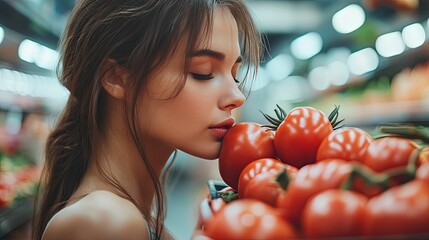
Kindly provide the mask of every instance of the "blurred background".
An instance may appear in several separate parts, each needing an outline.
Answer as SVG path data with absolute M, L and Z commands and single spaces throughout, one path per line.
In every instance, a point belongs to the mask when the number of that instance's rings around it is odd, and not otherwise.
M 236 114 L 238 121 L 251 121 L 266 124 L 260 110 L 271 115 L 277 104 L 286 110 L 305 105 L 314 107 L 328 113 L 337 105 L 341 106 L 340 117 L 345 118 L 347 126 L 361 127 L 371 133 L 379 124 L 399 122 L 429 126 L 429 21 L 429 1 L 417 0 L 247 0 L 259 29 L 263 34 L 266 48 L 257 78 L 251 89 L 244 89 L 250 92 L 247 102 Z M 28 222 L 32 213 L 31 201 L 42 161 L 43 145 L 68 96 L 68 92 L 59 84 L 55 75 L 58 42 L 75 0 L 0 0 L 0 239 L 29 239 L 30 228 Z M 173 163 L 167 183 L 168 204 L 167 227 L 180 239 L 190 239 L 197 219 L 198 203 L 208 195 L 207 181 L 211 179 L 220 180 L 216 161 L 207 161 L 179 152 Z

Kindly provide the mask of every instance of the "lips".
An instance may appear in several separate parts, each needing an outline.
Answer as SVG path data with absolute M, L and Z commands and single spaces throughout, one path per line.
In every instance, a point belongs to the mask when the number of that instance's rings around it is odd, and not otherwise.
M 225 136 L 229 128 L 230 128 L 234 125 L 234 121 L 235 122 L 233 118 L 230 118 L 220 123 L 209 127 L 209 128 L 212 133 L 216 138 L 221 139 Z
M 218 124 L 212 126 L 209 128 L 225 128 L 229 129 L 230 128 L 234 125 L 235 121 L 233 118 L 230 118 Z

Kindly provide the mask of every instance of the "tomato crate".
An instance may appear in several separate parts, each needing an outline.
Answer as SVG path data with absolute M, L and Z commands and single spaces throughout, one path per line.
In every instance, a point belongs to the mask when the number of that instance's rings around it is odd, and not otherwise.
M 220 198 L 219 191 L 220 191 L 225 188 L 229 186 L 224 182 L 220 180 L 209 180 L 207 183 L 209 191 L 210 197 L 210 199 L 213 199 Z

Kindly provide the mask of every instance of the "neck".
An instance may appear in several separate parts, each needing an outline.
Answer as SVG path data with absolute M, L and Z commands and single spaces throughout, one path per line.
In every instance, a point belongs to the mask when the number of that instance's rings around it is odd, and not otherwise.
M 142 145 L 143 157 L 140 153 L 139 149 L 133 139 L 123 118 L 112 117 L 106 121 L 105 129 L 110 129 L 102 134 L 99 140 L 99 149 L 94 153 L 91 164 L 86 175 L 93 179 L 87 182 L 97 183 L 94 188 L 108 190 L 123 196 L 121 192 L 106 180 L 101 171 L 105 172 L 108 179 L 113 180 L 135 200 L 139 208 L 150 208 L 155 191 L 153 181 L 148 169 L 147 163 L 152 167 L 158 180 L 161 172 L 172 153 L 174 149 L 156 140 L 149 137 L 144 137 L 141 139 L 143 146 Z

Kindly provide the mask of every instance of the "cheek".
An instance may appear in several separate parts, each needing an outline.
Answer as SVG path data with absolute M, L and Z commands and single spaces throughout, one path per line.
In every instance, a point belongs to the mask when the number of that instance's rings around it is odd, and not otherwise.
M 163 121 L 164 119 L 171 124 L 175 125 L 180 124 L 186 124 L 190 121 L 196 121 L 214 107 L 215 101 L 215 94 L 213 90 L 210 86 L 210 84 L 198 82 L 188 78 L 183 89 L 179 92 L 177 96 L 173 96 L 177 89 L 180 80 L 156 81 L 151 84 L 149 88 L 150 102 L 150 106 L 157 115 L 160 114 L 153 121 Z M 208 116 L 204 117 L 207 119 Z
M 178 110 L 178 114 L 186 118 L 190 118 L 196 120 L 201 118 L 207 120 L 211 117 L 207 115 L 212 111 L 215 106 L 216 102 L 214 98 L 210 92 L 206 93 L 201 90 L 190 88 L 186 89 L 185 87 L 182 92 L 177 98 L 173 104 L 173 108 Z
M 216 91 L 213 90 L 205 92 L 201 85 L 197 85 L 186 86 L 177 97 L 166 102 L 159 102 L 159 105 L 154 109 L 155 113 L 152 117 L 151 131 L 151 135 L 155 135 L 164 142 L 180 150 L 195 156 L 208 159 L 213 159 L 217 158 L 220 150 L 220 144 L 209 132 L 208 127 L 218 121 L 220 117 L 216 117 L 217 102 Z
M 146 101 L 140 101 L 141 105 L 144 109 L 140 116 L 143 116 L 142 123 L 148 129 L 149 127 L 149 134 L 151 135 L 160 137 L 166 140 L 173 140 L 173 138 L 185 139 L 193 136 L 191 135 L 201 134 L 202 130 L 208 127 L 211 122 L 210 120 L 214 105 L 213 96 L 209 97 L 202 90 L 191 85 L 192 86 L 185 86 L 177 96 L 168 100 L 147 99 Z
M 177 97 L 171 100 L 171 102 L 167 103 L 163 106 L 162 113 L 166 126 L 165 127 L 180 134 L 182 141 L 185 141 L 189 138 L 196 138 L 206 130 L 211 123 L 211 118 L 214 107 L 215 107 L 213 99 L 202 91 L 188 86 L 187 85 Z
M 141 92 L 141 98 L 138 103 L 138 116 L 141 133 L 147 144 L 154 149 L 170 149 L 173 147 L 192 155 L 203 158 L 214 159 L 218 156 L 220 149 L 220 144 L 213 135 L 209 131 L 209 126 L 224 118 L 223 114 L 219 112 L 217 104 L 221 88 L 220 89 L 218 81 L 197 81 L 191 78 L 186 79 L 185 85 L 178 94 L 177 96 L 171 97 L 181 80 L 183 64 L 181 62 L 176 65 L 172 59 L 171 64 L 162 68 L 162 71 L 153 74 L 157 78 L 153 78 L 148 82 L 147 89 Z

